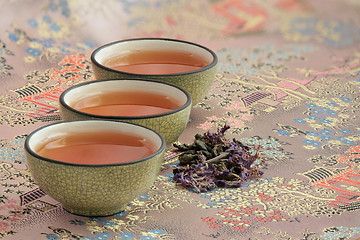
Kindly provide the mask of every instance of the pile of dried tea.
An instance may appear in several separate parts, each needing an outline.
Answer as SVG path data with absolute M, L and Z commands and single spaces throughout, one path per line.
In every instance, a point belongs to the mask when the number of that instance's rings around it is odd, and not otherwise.
M 251 179 L 259 177 L 264 173 L 257 168 L 264 162 L 260 159 L 260 163 L 253 164 L 259 157 L 259 150 L 260 146 L 254 147 L 246 146 L 236 139 L 229 140 L 225 137 L 225 133 L 230 127 L 226 125 L 222 128 L 217 130 L 217 134 L 208 132 L 203 134 L 196 134 L 193 144 L 174 144 L 175 152 L 180 152 L 179 157 L 179 165 L 173 169 L 174 179 L 176 183 L 188 188 L 191 188 L 198 192 L 204 192 L 219 187 L 228 187 L 235 188 L 240 187 L 242 183 Z

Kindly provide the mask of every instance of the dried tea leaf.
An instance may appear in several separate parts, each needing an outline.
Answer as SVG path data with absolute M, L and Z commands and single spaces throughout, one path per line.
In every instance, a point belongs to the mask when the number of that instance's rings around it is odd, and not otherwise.
M 260 158 L 260 163 L 254 167 L 254 163 L 259 157 L 259 152 L 260 146 L 254 147 L 250 147 L 235 139 L 230 141 L 225 137 L 225 133 L 230 127 L 226 125 L 222 128 L 218 129 L 216 133 L 207 132 L 202 135 L 197 133 L 193 144 L 174 144 L 175 151 L 181 153 L 179 156 L 179 165 L 173 169 L 174 177 L 174 181 L 178 184 L 188 188 L 192 188 L 197 192 L 204 192 L 219 187 L 225 187 L 236 188 L 241 187 L 242 183 L 251 179 L 260 177 L 264 174 L 256 167 L 262 165 L 263 161 Z

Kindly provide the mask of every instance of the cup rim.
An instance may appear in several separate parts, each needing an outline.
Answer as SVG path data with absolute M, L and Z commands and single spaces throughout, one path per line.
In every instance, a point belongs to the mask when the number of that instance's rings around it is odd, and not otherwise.
M 78 114 L 84 115 L 90 117 L 102 119 L 125 120 L 138 119 L 136 120 L 153 118 L 166 116 L 183 110 L 190 106 L 191 106 L 192 102 L 190 94 L 182 88 L 176 85 L 169 83 L 151 79 L 137 78 L 126 79 L 106 79 L 94 80 L 81 83 L 72 86 L 62 92 L 59 98 L 59 103 L 65 108 L 70 111 L 72 111 Z M 95 84 L 103 82 L 107 82 L 108 81 L 140 81 L 153 82 L 159 84 L 167 85 L 176 88 L 185 94 L 187 99 L 185 103 L 180 107 L 163 113 L 147 115 L 133 116 L 123 116 L 103 115 L 93 114 L 84 112 L 76 109 L 67 104 L 64 99 L 66 94 L 71 91 L 77 88 L 90 84 Z
M 100 167 L 121 166 L 130 165 L 139 163 L 150 159 L 160 154 L 164 151 L 166 147 L 166 143 L 164 138 L 161 134 L 154 130 L 145 126 L 133 123 L 121 121 L 101 120 L 91 119 L 86 120 L 79 120 L 63 121 L 49 124 L 38 128 L 31 132 L 26 138 L 24 144 L 24 148 L 27 153 L 34 157 L 43 161 L 51 162 L 53 163 L 73 166 L 82 167 Z M 147 156 L 132 161 L 126 162 L 115 163 L 107 164 L 85 164 L 66 162 L 45 157 L 37 153 L 31 148 L 29 143 L 31 139 L 35 134 L 43 129 L 51 127 L 55 125 L 68 124 L 73 124 L 71 123 L 80 124 L 83 122 L 107 122 L 111 124 L 116 124 L 120 123 L 123 124 L 132 125 L 149 130 L 155 133 L 160 139 L 161 143 L 155 152 Z
M 92 53 L 90 58 L 92 63 L 96 65 L 98 67 L 106 70 L 112 72 L 118 73 L 122 73 L 126 74 L 130 76 L 151 76 L 155 77 L 168 76 L 173 76 L 186 75 L 205 71 L 212 68 L 217 64 L 218 60 L 216 53 L 210 49 L 206 47 L 196 43 L 188 41 L 176 39 L 166 38 L 132 38 L 128 39 L 125 39 L 108 43 L 101 46 L 95 49 Z M 166 41 L 179 42 L 196 46 L 205 50 L 211 54 L 213 58 L 213 61 L 209 64 L 199 69 L 194 70 L 190 71 L 176 73 L 166 74 L 146 74 L 134 73 L 116 70 L 112 68 L 107 67 L 104 65 L 98 62 L 95 58 L 96 54 L 103 49 L 112 45 L 124 42 L 137 41 L 146 41 L 149 40 L 155 40 Z

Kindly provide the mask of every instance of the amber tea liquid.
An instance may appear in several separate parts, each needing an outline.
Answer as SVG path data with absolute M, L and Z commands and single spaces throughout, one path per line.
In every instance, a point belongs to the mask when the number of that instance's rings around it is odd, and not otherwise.
M 163 94 L 144 91 L 131 90 L 127 91 L 123 90 L 124 91 L 112 91 L 100 93 L 93 95 L 87 96 L 72 104 L 71 107 L 86 113 L 107 116 L 143 116 L 164 113 L 178 108 L 182 105 L 174 98 Z
M 141 74 L 169 74 L 185 72 L 196 70 L 209 65 L 209 63 L 206 59 L 201 56 L 196 55 L 188 52 L 177 51 L 171 50 L 143 50 L 141 51 L 134 51 L 130 53 L 126 54 L 118 55 L 105 60 L 103 64 L 108 67 L 116 70 L 121 71 L 132 73 Z
M 156 151 L 154 144 L 148 140 L 137 136 L 114 131 L 96 132 L 91 132 L 73 133 L 60 136 L 45 141 L 36 151 L 39 155 L 52 159 L 64 162 L 79 164 L 114 164 L 133 161 L 150 155 Z

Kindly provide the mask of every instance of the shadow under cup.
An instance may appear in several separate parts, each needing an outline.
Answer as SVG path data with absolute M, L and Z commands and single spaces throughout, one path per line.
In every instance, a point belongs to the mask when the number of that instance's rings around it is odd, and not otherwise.
M 175 142 L 184 130 L 188 122 L 191 110 L 191 97 L 186 91 L 177 86 L 171 84 L 153 80 L 139 79 L 110 79 L 106 80 L 96 80 L 79 84 L 69 88 L 62 93 L 59 99 L 60 105 L 60 114 L 64 120 L 75 120 L 98 119 L 108 120 L 129 122 L 141 125 L 153 129 L 162 135 L 165 139 L 167 147 L 174 142 Z M 143 91 L 151 93 L 156 93 L 165 95 L 175 99 L 181 105 L 177 108 L 162 113 L 149 115 L 135 116 L 105 115 L 101 115 L 88 113 L 74 107 L 76 102 L 80 99 L 93 95 L 104 94 L 110 91 L 119 91 L 119 95 L 123 91 Z
M 176 39 L 158 38 L 137 38 L 133 39 L 128 39 L 110 43 L 102 46 L 93 51 L 91 58 L 92 66 L 96 79 L 120 79 L 124 78 L 128 79 L 133 78 L 139 78 L 152 79 L 173 84 L 178 86 L 187 91 L 191 96 L 193 106 L 200 102 L 201 102 L 210 89 L 215 77 L 217 64 L 218 60 L 216 54 L 211 49 L 195 43 Z M 199 69 L 183 72 L 172 73 L 168 74 L 138 73 L 133 72 L 116 70 L 106 65 L 107 60 L 115 56 L 130 54 L 133 52 L 143 52 L 146 51 L 172 51 L 183 52 L 199 56 L 205 60 L 207 64 Z

